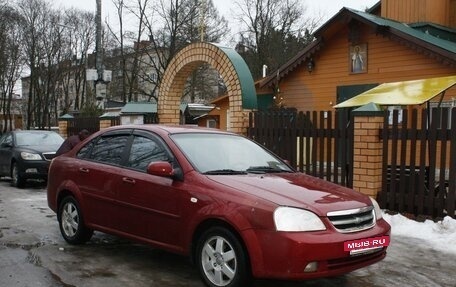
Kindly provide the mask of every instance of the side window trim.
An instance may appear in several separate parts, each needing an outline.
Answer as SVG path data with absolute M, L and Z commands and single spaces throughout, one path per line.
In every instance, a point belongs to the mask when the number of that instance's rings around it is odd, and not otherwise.
M 120 130 L 116 130 L 107 132 L 100 136 L 98 136 L 89 142 L 82 148 L 77 152 L 79 153 L 75 156 L 79 159 L 87 160 L 88 161 L 95 162 L 108 165 L 118 166 L 122 166 L 128 160 L 128 156 L 129 152 L 125 152 L 130 150 L 133 138 L 132 134 L 134 129 L 122 129 Z M 104 138 L 115 136 L 121 136 L 124 135 L 128 137 L 125 145 L 121 160 L 117 164 L 105 161 L 101 161 L 93 159 L 92 154 L 93 156 L 94 147 Z M 89 149 L 86 155 L 80 157 L 79 154 L 84 148 L 84 147 L 88 147 Z
M 180 167 L 175 158 L 175 157 L 167 145 L 160 136 L 152 132 L 144 130 L 139 129 L 135 129 L 132 134 L 131 140 L 127 148 L 126 157 L 124 163 L 123 161 L 123 166 L 128 169 L 134 170 L 140 172 L 145 172 L 145 170 L 140 169 L 133 167 L 129 165 L 129 160 L 131 155 L 134 142 L 136 137 L 142 137 L 148 139 L 156 144 L 160 148 L 164 151 L 165 154 L 168 159 L 167 161 L 173 164 L 173 167 Z
M 164 149 L 168 156 L 170 161 L 174 162 L 175 161 L 175 157 L 173 153 L 171 151 L 168 146 L 163 140 L 161 137 L 156 134 L 152 132 L 138 129 L 136 129 L 133 131 L 133 135 L 136 136 L 142 136 L 150 139 L 157 143 L 158 145 Z

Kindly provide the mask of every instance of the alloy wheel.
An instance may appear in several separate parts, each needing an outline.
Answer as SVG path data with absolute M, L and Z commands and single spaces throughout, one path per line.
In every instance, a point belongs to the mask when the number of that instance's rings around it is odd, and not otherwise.
M 213 284 L 217 286 L 226 286 L 230 284 L 234 278 L 236 274 L 238 266 L 237 265 L 237 260 L 235 251 L 231 244 L 224 238 L 220 236 L 213 236 L 206 241 L 202 250 L 201 259 L 201 264 L 208 280 Z
M 79 214 L 77 209 L 73 202 L 68 202 L 63 206 L 62 217 L 62 226 L 63 230 L 68 237 L 74 237 L 76 234 L 78 230 L 80 218 L 79 220 Z

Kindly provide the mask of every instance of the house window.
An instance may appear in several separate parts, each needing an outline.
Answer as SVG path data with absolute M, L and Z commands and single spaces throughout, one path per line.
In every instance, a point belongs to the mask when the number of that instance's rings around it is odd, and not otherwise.
M 398 116 L 397 121 L 398 124 L 402 123 L 403 115 L 403 110 L 401 106 L 388 106 L 388 121 L 389 125 L 392 125 L 393 123 L 393 115 L 395 110 L 399 111 L 398 112 Z
M 217 128 L 217 121 L 214 119 L 208 119 L 207 122 L 207 127 L 210 128 Z
M 446 126 L 448 129 L 451 128 L 451 122 L 452 124 L 451 115 L 452 111 L 451 113 L 453 107 L 456 107 L 456 105 L 455 101 L 446 101 L 440 103 L 440 108 L 439 106 L 439 102 L 431 102 L 429 106 L 430 108 L 430 121 L 434 120 L 434 116 L 438 122 L 437 123 L 436 127 L 438 128 L 442 128 L 442 124 L 444 119 L 444 114 L 447 114 L 447 121 Z

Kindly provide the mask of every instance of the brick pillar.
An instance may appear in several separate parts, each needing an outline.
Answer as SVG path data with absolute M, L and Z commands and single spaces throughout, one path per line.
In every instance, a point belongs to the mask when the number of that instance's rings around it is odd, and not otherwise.
M 59 133 L 63 138 L 67 138 L 68 136 L 68 121 L 74 118 L 70 115 L 68 114 L 62 115 L 64 116 L 59 117 L 58 125 L 59 129 Z
M 111 119 L 100 119 L 99 124 L 99 129 L 101 130 L 106 128 L 111 127 Z
M 67 138 L 68 121 L 66 120 L 59 120 L 58 125 L 59 130 L 59 134 L 64 138 Z
M 375 198 L 382 188 L 382 171 L 383 149 L 382 142 L 380 139 L 380 131 L 382 127 L 385 119 L 384 114 L 379 107 L 373 104 L 369 104 L 365 106 L 353 111 L 354 126 L 353 171 L 353 189 Z

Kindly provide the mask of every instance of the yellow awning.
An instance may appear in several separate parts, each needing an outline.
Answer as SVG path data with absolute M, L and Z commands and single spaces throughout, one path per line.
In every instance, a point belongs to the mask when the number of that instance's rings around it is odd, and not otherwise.
M 372 102 L 381 105 L 419 105 L 426 102 L 450 88 L 456 84 L 456 76 L 443 77 L 390 83 L 385 83 L 334 106 L 336 108 L 341 108 L 363 106 Z

